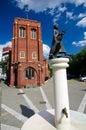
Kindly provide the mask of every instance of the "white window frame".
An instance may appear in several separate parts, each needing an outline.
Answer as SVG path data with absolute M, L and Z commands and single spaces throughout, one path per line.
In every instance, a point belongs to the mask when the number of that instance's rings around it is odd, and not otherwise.
M 24 27 L 20 27 L 19 30 L 19 37 L 24 38 L 25 36 L 25 28 Z
M 31 39 L 37 39 L 37 30 L 35 29 L 31 29 Z
M 32 52 L 32 59 L 36 59 L 37 57 L 37 56 L 36 52 Z
M 20 58 L 25 58 L 25 53 L 26 52 L 22 51 L 20 53 Z

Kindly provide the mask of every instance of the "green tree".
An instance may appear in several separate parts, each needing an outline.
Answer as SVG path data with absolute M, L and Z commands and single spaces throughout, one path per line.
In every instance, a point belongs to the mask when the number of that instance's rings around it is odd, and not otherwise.
M 48 69 L 50 73 L 50 77 L 52 77 L 53 73 L 53 71 L 49 64 L 48 65 Z
M 4 57 L 6 58 L 1 60 L 2 73 L 2 74 L 6 74 L 7 70 L 7 63 L 9 59 L 9 57 Z
M 68 73 L 74 74 L 77 75 L 81 75 L 79 74 L 83 75 L 86 74 L 86 48 L 83 48 L 80 52 L 75 55 L 72 55 L 72 59 L 69 63 Z

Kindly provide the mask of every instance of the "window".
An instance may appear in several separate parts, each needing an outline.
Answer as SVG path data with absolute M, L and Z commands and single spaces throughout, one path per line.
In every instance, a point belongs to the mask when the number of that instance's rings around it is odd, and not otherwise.
M 32 54 L 32 59 L 36 59 L 36 53 L 34 51 Z
M 25 37 L 25 28 L 21 27 L 20 26 L 19 32 L 19 36 L 23 38 Z
M 35 72 L 33 68 L 29 68 L 27 69 L 26 70 L 26 78 L 30 79 L 34 79 Z
M 25 52 L 21 51 L 23 52 L 20 52 L 20 58 L 24 58 L 25 56 Z
M 36 39 L 37 37 L 37 31 L 35 29 L 31 29 L 31 39 Z

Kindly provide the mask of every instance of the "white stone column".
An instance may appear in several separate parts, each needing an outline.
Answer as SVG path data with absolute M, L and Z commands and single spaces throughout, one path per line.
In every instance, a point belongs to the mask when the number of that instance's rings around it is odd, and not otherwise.
M 51 59 L 50 62 L 49 62 L 53 70 L 53 75 L 54 89 L 54 93 L 55 109 L 55 123 L 56 127 L 60 130 L 68 130 L 68 129 L 70 126 L 70 121 L 69 106 L 69 100 L 68 95 L 67 80 L 66 69 L 69 65 L 68 66 L 69 59 L 67 58 L 61 58 L 63 57 L 59 58 Z

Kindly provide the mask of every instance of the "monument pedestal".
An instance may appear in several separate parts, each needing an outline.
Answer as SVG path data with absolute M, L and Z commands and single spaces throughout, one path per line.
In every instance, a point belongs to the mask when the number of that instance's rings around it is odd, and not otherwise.
M 66 125 L 68 129 L 70 122 L 69 124 L 70 120 L 69 107 L 68 89 L 67 86 L 67 80 L 66 69 L 69 65 L 68 66 L 69 59 L 67 58 L 56 58 L 51 60 L 50 59 L 50 63 L 49 61 L 51 68 L 52 66 L 53 71 L 53 75 L 54 91 L 54 98 L 55 104 L 54 102 L 55 112 L 55 121 L 56 127 L 60 129 L 61 130 L 63 129 L 63 125 L 66 130 Z
M 86 115 L 78 112 L 73 111 L 69 111 L 69 100 L 68 95 L 67 80 L 66 69 L 69 65 L 68 64 L 69 60 L 68 58 L 64 58 L 60 57 L 62 58 L 56 58 L 49 61 L 51 62 L 49 62 L 53 70 L 53 74 L 54 76 L 53 80 L 54 84 L 54 94 L 55 108 L 54 110 L 50 110 L 39 112 L 41 113 L 36 114 L 27 120 L 22 127 L 21 130 L 35 130 L 33 129 L 40 130 L 85 130 L 86 128 Z
M 39 113 L 34 115 L 25 122 L 22 127 L 21 130 L 59 130 L 59 129 L 55 127 L 55 116 L 53 108 L 52 110 L 42 111 Z M 64 129 L 63 127 L 63 130 L 86 130 L 86 115 L 75 111 L 70 111 L 70 129 L 68 128 Z M 63 126 L 64 128 L 64 125 Z

